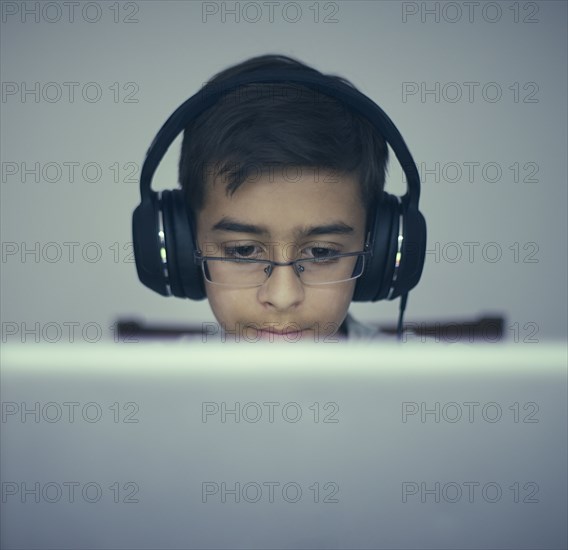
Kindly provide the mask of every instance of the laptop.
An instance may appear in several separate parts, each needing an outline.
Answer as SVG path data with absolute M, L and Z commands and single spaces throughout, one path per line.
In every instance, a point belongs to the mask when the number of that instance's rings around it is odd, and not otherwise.
M 567 343 L 450 345 L 430 343 L 254 344 L 203 344 L 196 342 L 5 344 L 1 352 L 1 547 L 7 549 L 462 549 L 559 549 L 567 547 Z

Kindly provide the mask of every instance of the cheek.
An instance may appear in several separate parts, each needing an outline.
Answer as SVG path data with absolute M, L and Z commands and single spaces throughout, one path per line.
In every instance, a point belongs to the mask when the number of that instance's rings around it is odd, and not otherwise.
M 232 289 L 210 284 L 206 282 L 206 292 L 208 301 L 213 312 L 218 321 L 229 326 L 245 317 L 252 304 L 255 302 L 255 293 L 247 289 Z
M 328 318 L 342 316 L 348 308 L 351 302 L 355 290 L 356 280 L 352 280 L 343 283 L 331 285 L 327 287 L 312 287 L 307 296 L 307 304 L 317 313 Z

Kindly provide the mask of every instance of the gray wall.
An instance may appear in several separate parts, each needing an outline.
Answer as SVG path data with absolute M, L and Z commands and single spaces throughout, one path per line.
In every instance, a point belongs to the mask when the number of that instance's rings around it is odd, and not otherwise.
M 137 170 L 154 135 L 171 112 L 219 70 L 254 55 L 271 52 L 292 55 L 321 70 L 345 76 L 386 110 L 401 130 L 419 166 L 435 172 L 424 172 L 421 207 L 428 224 L 429 251 L 421 283 L 410 295 L 406 320 L 472 318 L 484 313 L 505 313 L 510 337 L 517 328 L 521 341 L 538 329 L 538 340 L 566 338 L 567 218 L 567 2 L 483 2 L 471 3 L 375 1 L 276 3 L 271 19 L 268 5 L 258 2 L 139 1 L 135 2 L 80 2 L 72 16 L 63 3 L 2 2 L 1 43 L 2 116 L 1 135 L 2 322 L 4 340 L 20 340 L 20 330 L 40 324 L 50 338 L 57 338 L 57 325 L 66 340 L 70 324 L 78 322 L 77 335 L 86 327 L 95 339 L 98 326 L 106 333 L 116 317 L 139 316 L 148 320 L 197 323 L 214 319 L 206 303 L 159 297 L 140 285 L 131 260 L 131 213 L 138 201 Z M 362 320 L 396 321 L 397 302 L 352 305 L 352 311 Z M 176 187 L 179 140 L 175 141 L 155 177 L 155 189 Z M 400 193 L 404 188 L 399 165 L 391 163 L 387 190 Z M 238 23 L 228 11 L 238 5 L 241 10 Z M 74 178 L 68 177 L 71 165 L 76 165 Z M 38 182 L 32 170 L 39 163 Z

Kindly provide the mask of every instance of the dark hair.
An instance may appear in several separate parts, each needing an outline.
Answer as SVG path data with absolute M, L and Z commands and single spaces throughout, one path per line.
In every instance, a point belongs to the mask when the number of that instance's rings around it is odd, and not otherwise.
M 388 159 L 388 150 L 385 140 L 368 120 L 348 108 L 340 101 L 320 93 L 299 84 L 256 83 L 239 87 L 225 95 L 185 127 L 179 165 L 179 179 L 189 207 L 194 214 L 204 205 L 206 182 L 222 175 L 227 178 L 227 195 L 234 193 L 247 178 L 274 167 L 305 167 L 331 170 L 334 174 L 355 176 L 359 180 L 362 200 L 369 213 L 376 200 L 382 196 Z M 270 54 L 252 58 L 217 73 L 205 86 L 213 89 L 228 78 L 259 69 L 291 69 L 323 74 L 318 71 L 290 57 Z M 354 88 L 351 82 L 339 76 L 325 75 Z

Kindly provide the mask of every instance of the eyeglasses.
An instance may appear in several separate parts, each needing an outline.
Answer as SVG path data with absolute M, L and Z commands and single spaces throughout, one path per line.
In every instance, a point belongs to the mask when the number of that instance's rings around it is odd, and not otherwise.
M 363 251 L 300 259 L 287 262 L 277 262 L 263 259 L 233 258 L 203 256 L 197 250 L 194 255 L 195 262 L 201 264 L 204 276 L 207 281 L 214 284 L 241 288 L 262 286 L 268 279 L 272 273 L 275 266 L 292 266 L 296 274 L 304 285 L 311 286 L 331 284 L 348 281 L 360 277 L 364 270 L 366 257 L 371 255 L 371 251 Z

